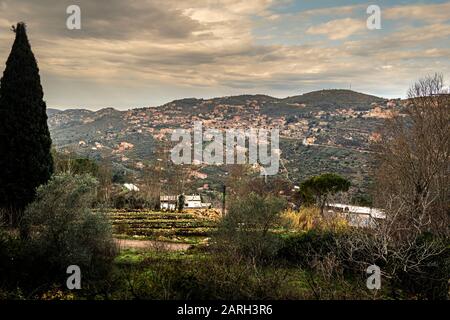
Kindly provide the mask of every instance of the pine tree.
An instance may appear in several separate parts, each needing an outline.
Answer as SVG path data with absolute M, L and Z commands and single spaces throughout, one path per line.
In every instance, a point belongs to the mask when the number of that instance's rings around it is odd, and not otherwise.
M 25 23 L 19 23 L 11 29 L 15 32 L 15 40 L 0 83 L 0 209 L 15 213 L 10 218 L 11 223 L 17 223 L 20 214 L 28 204 L 34 200 L 37 186 L 47 182 L 52 174 L 53 170 L 53 162 L 51 154 L 51 138 L 47 124 L 46 105 L 43 99 L 43 90 L 41 84 L 38 66 L 27 37 Z

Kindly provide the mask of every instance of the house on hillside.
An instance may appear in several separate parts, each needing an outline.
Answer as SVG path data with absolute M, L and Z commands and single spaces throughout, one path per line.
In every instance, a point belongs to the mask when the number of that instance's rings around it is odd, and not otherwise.
M 211 208 L 211 203 L 203 203 L 200 195 L 184 195 L 184 209 L 202 209 Z M 164 195 L 160 197 L 160 208 L 163 210 L 174 211 L 177 209 L 177 205 L 180 195 Z
M 377 221 L 387 218 L 383 210 L 374 208 L 335 203 L 327 204 L 327 214 L 336 214 L 341 217 L 345 218 L 348 222 L 350 226 L 358 227 L 373 228 L 376 224 Z

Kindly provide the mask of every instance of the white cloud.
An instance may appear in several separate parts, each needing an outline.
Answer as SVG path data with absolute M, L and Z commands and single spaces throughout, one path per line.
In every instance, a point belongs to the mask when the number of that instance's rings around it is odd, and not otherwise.
M 42 0 L 38 2 L 29 0 L 16 1 L 4 0 L 0 4 L 8 6 L 8 12 L 0 11 L 0 39 L 4 45 L 0 46 L 0 63 L 5 62 L 14 36 L 8 30 L 13 21 L 27 20 L 30 38 L 45 82 L 50 82 L 46 91 L 50 107 L 62 102 L 73 107 L 91 101 L 93 95 L 106 106 L 117 103 L 118 92 L 108 95 L 109 88 L 123 88 L 120 101 L 135 103 L 137 96 L 144 98 L 159 95 L 158 101 L 167 101 L 175 96 L 244 93 L 248 92 L 294 94 L 301 88 L 346 87 L 350 81 L 355 88 L 381 90 L 383 84 L 389 92 L 404 92 L 411 80 L 434 67 L 443 72 L 449 71 L 449 49 L 450 26 L 443 21 L 448 12 L 439 13 L 435 6 L 419 6 L 427 13 L 422 26 L 414 25 L 398 7 L 382 9 L 390 19 L 401 19 L 402 24 L 382 33 L 366 31 L 365 10 L 360 10 L 363 5 L 308 10 L 300 13 L 282 13 L 273 11 L 274 2 L 266 0 L 249 1 L 239 0 L 192 0 L 188 1 L 162 0 L 137 1 L 103 0 L 82 2 L 83 29 L 78 33 L 65 30 L 64 6 L 72 1 Z M 311 35 L 322 35 L 318 41 L 303 44 L 301 36 L 305 32 Z M 299 23 L 299 17 L 307 17 L 307 23 L 317 23 L 308 28 Z M 414 16 L 420 16 L 409 6 L 403 6 Z M 335 19 L 321 24 L 316 21 L 324 18 Z M 354 16 L 358 9 L 363 13 L 361 17 Z M 107 10 L 96 3 L 108 4 Z M 138 90 L 150 90 L 147 95 Z M 356 35 L 360 36 L 357 41 L 351 38 Z M 346 40 L 342 43 L 328 40 Z M 149 88 L 159 88 L 154 93 Z M 63 83 L 70 83 L 64 90 Z
M 342 19 L 332 20 L 322 24 L 310 27 L 305 31 L 309 34 L 318 35 L 324 35 L 333 40 L 345 39 L 352 35 L 362 33 L 366 28 L 365 21 L 362 19 L 357 19 L 348 18 Z
M 434 23 L 444 22 L 450 20 L 450 2 L 446 2 L 448 3 L 436 4 L 407 5 L 406 5 L 383 9 L 383 17 L 387 19 L 398 19 L 417 20 L 421 20 L 429 22 Z

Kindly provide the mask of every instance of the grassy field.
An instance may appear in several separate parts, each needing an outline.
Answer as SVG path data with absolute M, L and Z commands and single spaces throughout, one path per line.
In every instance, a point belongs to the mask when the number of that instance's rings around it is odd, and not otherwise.
M 113 292 L 111 298 L 116 299 L 194 299 L 207 300 L 212 298 L 219 299 L 320 299 L 377 299 L 386 298 L 385 292 L 373 293 L 366 289 L 364 279 L 350 279 L 345 282 L 338 278 L 324 278 L 311 271 L 297 267 L 285 265 L 252 266 L 236 262 L 224 263 L 199 246 L 195 246 L 185 251 L 147 251 L 128 249 L 121 251 L 115 262 L 115 267 L 118 274 L 126 275 L 127 282 L 119 286 L 119 290 Z
M 207 212 L 187 211 L 182 213 L 155 211 L 135 211 L 113 210 L 108 213 L 112 223 L 115 237 L 121 239 L 126 239 L 155 240 L 169 242 L 194 244 L 205 243 L 216 228 L 217 224 L 217 217 L 215 217 L 213 212 Z

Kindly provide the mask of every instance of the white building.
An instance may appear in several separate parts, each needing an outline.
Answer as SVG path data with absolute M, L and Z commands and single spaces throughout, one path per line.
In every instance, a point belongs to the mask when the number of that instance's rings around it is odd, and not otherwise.
M 175 211 L 176 209 L 176 207 L 178 196 L 160 196 L 160 208 L 163 210 Z
M 184 198 L 185 203 L 184 204 L 184 208 L 187 209 L 196 209 L 211 208 L 211 203 L 203 203 L 200 195 L 185 195 Z M 169 195 L 171 196 L 160 196 L 160 208 L 163 210 L 176 211 L 179 196 Z
M 188 195 L 186 196 L 185 197 L 185 208 L 209 208 L 211 207 L 211 203 L 202 203 L 202 200 L 200 195 Z
M 346 204 L 333 203 L 327 205 L 328 213 L 337 213 L 348 221 L 350 226 L 361 227 L 374 227 L 377 220 L 387 218 L 383 210 L 374 208 L 350 205 Z

